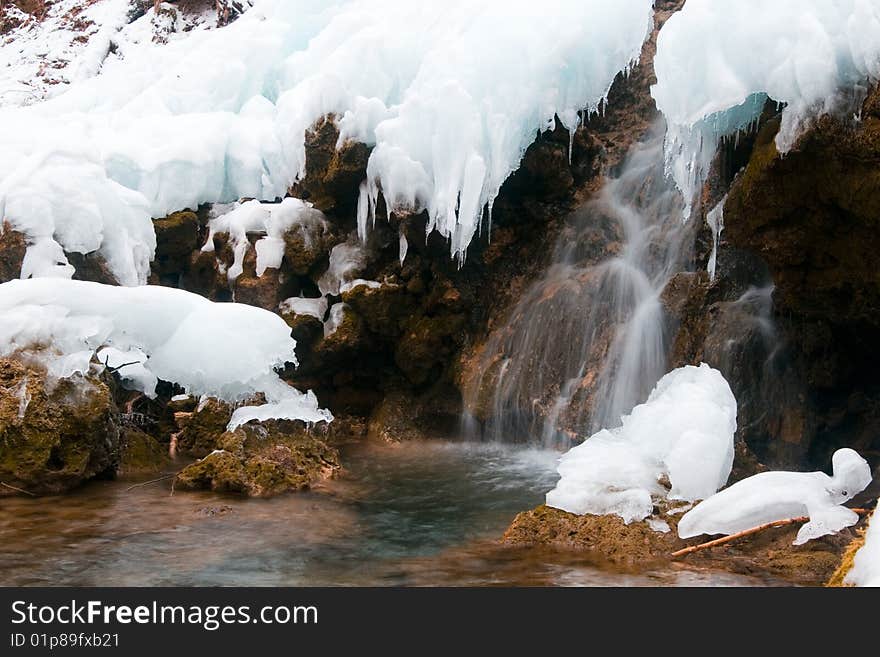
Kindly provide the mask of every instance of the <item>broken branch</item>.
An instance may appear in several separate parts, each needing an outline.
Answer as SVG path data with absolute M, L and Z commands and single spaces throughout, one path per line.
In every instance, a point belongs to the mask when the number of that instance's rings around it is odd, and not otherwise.
M 15 491 L 34 497 L 37 496 L 33 493 L 16 487 L 5 483 L 6 482 L 0 482 L 0 486 L 2 486 Z
M 775 521 L 707 542 L 681 549 L 671 554 L 672 558 L 683 556 L 699 551 L 722 545 L 747 536 L 757 533 L 766 529 L 785 526 L 798 523 L 804 523 L 809 521 L 809 517 L 803 516 L 794 518 Z M 860 515 L 866 515 L 872 511 L 869 509 L 850 509 Z

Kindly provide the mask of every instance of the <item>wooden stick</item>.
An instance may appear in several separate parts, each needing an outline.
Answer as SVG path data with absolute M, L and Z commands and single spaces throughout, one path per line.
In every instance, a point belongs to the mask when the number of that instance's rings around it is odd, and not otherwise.
M 37 497 L 34 493 L 15 487 L 4 482 L 0 482 L 0 485 L 15 491 L 34 497 Z
M 766 529 L 785 526 L 798 523 L 804 523 L 809 521 L 809 517 L 797 517 L 795 518 L 780 520 L 768 523 L 714 540 L 685 548 L 672 553 L 670 557 L 674 558 L 687 555 L 691 553 L 718 546 L 759 532 Z M 866 515 L 873 510 L 867 509 L 850 509 L 860 515 Z
M 178 473 L 172 473 L 159 478 L 144 482 L 133 485 L 127 488 L 126 492 L 155 483 L 167 480 L 177 476 Z

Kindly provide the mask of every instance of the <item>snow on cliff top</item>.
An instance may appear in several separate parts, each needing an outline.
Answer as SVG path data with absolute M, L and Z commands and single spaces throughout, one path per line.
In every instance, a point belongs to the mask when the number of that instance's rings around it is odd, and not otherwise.
M 681 10 L 670 18 L 659 33 L 655 63 L 657 82 L 651 93 L 668 122 L 667 155 L 672 174 L 688 201 L 692 200 L 721 138 L 743 129 L 758 118 L 767 98 L 786 105 L 777 144 L 782 153 L 789 149 L 806 122 L 820 114 L 849 108 L 867 81 L 880 79 L 880 0 L 689 0 Z
M 98 76 L 75 83 L 61 96 L 26 108 L 0 108 L 0 214 L 38 245 L 30 272 L 40 275 L 70 275 L 61 251 L 100 251 L 122 284 L 144 283 L 155 246 L 150 218 L 206 202 L 230 202 L 244 197 L 271 200 L 285 195 L 291 183 L 304 172 L 304 131 L 328 112 L 339 116 L 342 136 L 374 145 L 358 212 L 363 232 L 380 192 L 395 210 L 428 210 L 430 226 L 449 238 L 452 252 L 462 257 L 493 199 L 539 130 L 550 128 L 556 114 L 569 129 L 577 126 L 579 109 L 596 110 L 617 74 L 635 61 L 651 26 L 652 0 L 572 0 L 417 3 L 394 0 L 256 0 L 254 7 L 232 25 L 214 31 L 198 30 L 160 47 L 144 41 L 127 45 L 123 58 L 107 58 Z

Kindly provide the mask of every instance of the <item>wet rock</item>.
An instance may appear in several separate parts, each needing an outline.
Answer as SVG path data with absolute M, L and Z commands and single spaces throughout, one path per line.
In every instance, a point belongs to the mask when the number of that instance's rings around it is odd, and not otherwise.
M 173 213 L 163 218 L 153 220 L 157 243 L 155 256 L 152 266 L 152 271 L 162 279 L 171 278 L 176 283 L 177 279 L 188 270 L 192 254 L 199 249 L 199 236 L 200 224 L 198 216 L 195 212 L 187 210 Z
M 826 117 L 800 139 L 792 151 L 781 157 L 776 150 L 774 139 L 778 123 L 768 123 L 758 136 L 748 166 L 732 185 L 725 204 L 725 238 L 733 244 L 760 254 L 770 267 L 776 287 L 779 307 L 805 317 L 833 318 L 839 322 L 863 321 L 880 327 L 880 275 L 873 263 L 879 220 L 876 210 L 880 205 L 880 118 L 870 116 L 857 123 Z M 871 97 L 873 103 L 880 95 L 880 90 L 875 89 Z
M 49 381 L 41 368 L 27 365 L 17 360 L 6 358 L 0 360 L 0 480 L 8 486 L 0 486 L 0 496 L 16 493 L 9 486 L 13 486 L 34 494 L 55 494 L 65 492 L 99 475 L 112 474 L 118 461 L 119 438 L 115 421 L 116 411 L 109 388 L 103 382 L 91 377 Z
M 441 384 L 418 396 L 407 390 L 398 390 L 389 392 L 375 409 L 369 419 L 368 432 L 368 439 L 392 443 L 428 438 L 447 439 L 455 435 L 459 426 L 461 401 L 457 390 L 451 386 Z
M 232 406 L 219 400 L 209 398 L 200 404 L 195 411 L 190 414 L 180 418 L 182 427 L 177 437 L 177 449 L 181 452 L 197 457 L 202 457 L 217 449 L 217 442 L 220 436 L 224 434 L 232 416 L 233 410 Z
M 342 318 L 331 333 L 326 327 L 322 329 L 325 333 L 324 337 L 320 340 L 313 351 L 314 355 L 312 367 L 320 369 L 325 366 L 330 368 L 348 358 L 353 358 L 357 352 L 365 348 L 369 343 L 369 336 L 363 318 L 349 306 L 344 306 L 341 311 Z
M 106 261 L 103 256 L 96 252 L 86 254 L 76 253 L 66 253 L 68 262 L 76 269 L 72 279 L 77 280 L 96 282 L 108 285 L 117 285 L 119 284 L 115 276 L 111 271 Z
M 372 287 L 365 285 L 359 285 L 343 293 L 341 299 L 363 318 L 369 330 L 378 335 L 391 338 L 399 336 L 402 332 L 407 319 L 416 311 L 418 305 L 405 287 L 398 285 L 385 283 L 379 287 Z
M 4 222 L 0 230 L 0 284 L 20 278 L 21 267 L 27 248 L 26 238 L 23 234 L 12 229 L 10 225 Z
M 654 532 L 644 520 L 627 525 L 617 516 L 574 515 L 548 506 L 541 507 L 519 514 L 501 539 L 509 545 L 545 545 L 588 553 L 614 564 L 643 569 L 653 564 L 660 565 L 672 561 L 671 553 L 684 547 L 701 543 L 712 538 L 703 536 L 685 541 L 677 537 L 677 523 L 680 516 L 661 512 L 660 516 L 671 529 L 667 533 Z M 763 531 L 718 547 L 693 553 L 679 559 L 677 563 L 760 577 L 770 575 L 803 585 L 820 585 L 826 582 L 841 561 L 841 557 L 856 531 L 850 528 L 836 535 L 822 537 L 800 546 L 791 545 L 799 528 L 792 525 Z
M 231 292 L 228 280 L 225 272 L 220 270 L 215 253 L 196 250 L 189 255 L 187 264 L 180 276 L 179 284 L 181 288 L 205 297 L 213 301 L 227 301 L 231 299 Z
M 466 317 L 462 314 L 446 314 L 434 317 L 425 316 L 412 318 L 405 327 L 404 333 L 398 342 L 395 353 L 395 362 L 412 384 L 421 385 L 434 378 L 449 360 L 463 341 L 462 330 L 466 323 Z
M 120 432 L 120 458 L 117 473 L 123 476 L 135 476 L 161 473 L 171 465 L 167 447 L 162 445 L 150 435 L 138 429 L 130 427 L 123 427 Z
M 324 222 L 304 228 L 295 227 L 287 232 L 283 237 L 285 244 L 282 268 L 285 272 L 300 276 L 306 276 L 314 273 L 320 264 L 325 262 L 330 251 L 340 240 L 339 236 L 329 229 Z
M 219 436 L 217 449 L 179 473 L 175 481 L 176 489 L 208 489 L 218 492 L 240 493 L 253 497 L 269 497 L 287 492 L 307 489 L 312 484 L 336 473 L 339 469 L 338 452 L 312 434 L 300 423 L 284 423 L 283 429 L 275 423 L 264 425 L 250 424 Z M 298 424 L 292 432 L 291 424 Z
M 291 195 L 311 202 L 315 207 L 324 212 L 344 216 L 356 207 L 360 183 L 365 179 L 367 163 L 371 149 L 363 144 L 350 141 L 344 143 L 337 149 L 339 132 L 332 116 L 327 116 L 306 133 L 305 146 L 307 155 L 305 175 L 291 190 Z
M 323 336 L 324 327 L 322 321 L 313 316 L 304 314 L 298 314 L 291 312 L 282 312 L 281 316 L 291 329 L 291 334 L 297 344 L 296 350 L 299 358 L 307 355 L 314 346 Z
M 847 546 L 836 568 L 827 581 L 826 586 L 831 587 L 838 587 L 851 586 L 845 582 L 845 578 L 853 568 L 856 554 L 865 544 L 865 528 L 856 531 L 856 535 L 852 539 Z M 867 522 L 871 522 L 869 517 Z
M 254 274 L 242 274 L 234 283 L 234 300 L 239 303 L 255 306 L 272 311 L 276 310 L 283 297 L 287 296 L 282 289 L 283 276 L 278 269 L 267 269 L 261 277 Z

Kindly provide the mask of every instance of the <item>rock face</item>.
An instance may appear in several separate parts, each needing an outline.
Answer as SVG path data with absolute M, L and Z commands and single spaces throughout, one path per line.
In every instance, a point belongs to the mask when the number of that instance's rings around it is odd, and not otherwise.
M 254 497 L 268 497 L 291 491 L 303 490 L 319 480 L 332 476 L 339 470 L 338 452 L 320 439 L 311 435 L 301 423 L 270 423 L 266 425 L 246 425 L 233 432 L 225 432 L 216 439 L 215 450 L 180 472 L 175 481 L 176 487 L 184 489 L 208 489 L 219 492 L 239 493 Z
M 739 401 L 739 437 L 758 460 L 772 466 L 806 467 L 825 462 L 837 447 L 853 446 L 875 464 L 880 462 L 880 416 L 877 412 L 880 391 L 874 375 L 880 362 L 874 347 L 880 337 L 880 279 L 871 259 L 876 250 L 880 183 L 880 91 L 873 90 L 864 104 L 861 121 L 830 117 L 821 118 L 783 158 L 773 142 L 779 123 L 770 111 L 758 133 L 732 158 L 744 166 L 735 176 L 718 164 L 704 196 L 718 199 L 729 186 L 724 208 L 724 225 L 715 282 L 681 275 L 669 285 L 663 298 L 676 334 L 671 366 L 706 361 L 723 371 Z
M 116 409 L 108 386 L 96 379 L 48 381 L 44 371 L 12 359 L 0 359 L 0 480 L 7 486 L 0 486 L 0 496 L 16 493 L 9 485 L 37 495 L 65 492 L 94 477 L 106 474 L 111 476 L 118 462 L 119 434 L 115 421 Z

